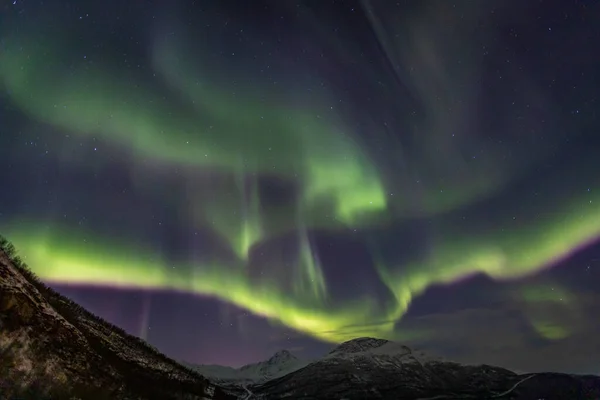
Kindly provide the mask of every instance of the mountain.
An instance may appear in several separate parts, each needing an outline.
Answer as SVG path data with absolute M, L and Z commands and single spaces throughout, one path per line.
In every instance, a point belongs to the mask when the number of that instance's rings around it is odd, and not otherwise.
M 265 361 L 246 365 L 239 368 L 226 367 L 217 365 L 190 365 L 190 367 L 213 381 L 221 383 L 227 386 L 236 385 L 250 385 L 265 382 L 272 379 L 286 375 L 307 365 L 308 361 L 299 359 L 290 352 L 286 350 L 281 350 Z
M 529 400 L 538 399 L 551 400 L 600 399 L 600 376 L 579 376 L 555 373 L 517 374 L 506 369 L 487 365 L 464 365 L 431 357 L 394 342 L 381 339 L 359 338 L 341 344 L 324 357 L 284 376 L 270 380 L 262 384 L 245 387 L 252 399 L 314 399 L 388 399 L 393 400 L 432 399 L 480 399 Z
M 15 254 L 15 248 L 0 236 L 0 399 L 80 399 L 84 400 L 107 399 L 235 399 L 204 377 L 170 359 L 140 339 L 133 336 L 97 317 L 45 285 L 35 277 Z
M 256 363 L 243 366 L 239 370 L 242 374 L 249 377 L 256 382 L 262 382 L 288 374 L 305 366 L 308 362 L 299 359 L 287 350 L 281 350 L 276 353 L 266 361 Z

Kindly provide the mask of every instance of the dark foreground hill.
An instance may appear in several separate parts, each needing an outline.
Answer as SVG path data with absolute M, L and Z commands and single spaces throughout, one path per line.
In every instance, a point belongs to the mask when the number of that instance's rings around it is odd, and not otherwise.
M 15 255 L 14 247 L 0 236 L 0 399 L 80 399 L 84 400 L 107 399 L 231 399 L 236 397 L 227 394 L 200 375 L 168 358 L 141 340 L 126 333 L 121 329 L 97 317 L 40 282 Z

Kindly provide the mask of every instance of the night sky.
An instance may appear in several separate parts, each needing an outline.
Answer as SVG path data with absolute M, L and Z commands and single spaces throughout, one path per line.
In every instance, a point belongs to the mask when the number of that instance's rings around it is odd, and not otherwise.
M 600 52 L 600 3 L 596 1 L 487 0 L 477 1 L 190 0 L 154 1 L 13 0 L 0 2 L 0 232 L 13 241 L 32 270 L 51 286 L 107 320 L 144 339 L 174 359 L 237 366 L 266 358 L 284 347 L 305 358 L 321 355 L 337 343 L 363 335 L 390 339 L 458 361 L 496 364 L 520 371 L 543 370 L 600 373 Z

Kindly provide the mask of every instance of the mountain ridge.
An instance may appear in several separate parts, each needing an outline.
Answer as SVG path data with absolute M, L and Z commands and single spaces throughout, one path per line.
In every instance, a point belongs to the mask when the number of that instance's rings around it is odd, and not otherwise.
M 341 399 L 352 400 L 366 399 L 457 399 L 548 400 L 585 399 L 600 399 L 600 376 L 557 373 L 539 373 L 519 374 L 504 368 L 484 364 L 466 365 L 432 356 L 399 343 L 383 339 L 362 337 L 350 340 L 337 346 L 324 356 L 293 372 L 266 382 L 246 387 L 256 399 L 291 398 L 300 400 L 319 399 Z
M 230 386 L 238 386 L 249 385 L 264 382 L 292 372 L 303 367 L 309 363 L 309 360 L 301 360 L 288 350 L 284 349 L 278 351 L 267 359 L 259 362 L 247 364 L 237 368 L 215 365 L 200 365 L 188 364 L 191 368 L 214 381 Z
M 18 256 L 13 245 L 0 235 L 0 328 L 0 352 L 2 356 L 0 364 L 0 394 L 3 399 L 21 398 L 72 399 L 234 399 L 220 388 L 198 373 L 169 358 L 142 340 L 101 319 L 42 283 L 28 268 Z
M 221 381 L 229 391 L 241 398 L 263 400 L 284 398 L 301 399 L 391 399 L 456 399 L 478 399 L 527 400 L 542 398 L 546 400 L 587 399 L 600 399 L 600 377 L 588 375 L 577 375 L 561 373 L 533 373 L 519 374 L 504 368 L 484 364 L 472 365 L 461 364 L 438 357 L 433 357 L 423 352 L 399 343 L 383 339 L 363 337 L 350 340 L 338 345 L 320 358 L 307 362 L 304 366 L 266 380 L 225 380 Z M 285 352 L 279 351 L 264 361 L 249 365 L 267 364 Z
M 327 354 L 359 353 L 360 352 L 378 348 L 382 346 L 390 343 L 390 341 L 385 339 L 380 339 L 369 337 L 359 337 L 343 342 L 338 345 Z
M 445 399 L 465 400 L 470 399 L 528 400 L 537 399 L 551 400 L 582 399 L 600 399 L 600 377 L 588 375 L 579 375 L 560 373 L 531 373 L 519 374 L 504 368 L 485 364 L 467 365 L 431 356 L 421 351 L 393 341 L 375 338 L 361 337 L 341 343 L 320 358 L 313 360 L 304 360 L 306 365 L 267 379 L 251 379 L 246 375 L 245 379 L 224 379 L 220 381 L 227 390 L 241 398 L 264 400 L 286 398 L 302 400 L 317 399 L 344 399 L 348 400 L 373 399 L 406 400 Z M 249 366 L 266 365 L 289 352 L 279 351 L 266 360 L 239 368 L 238 371 Z

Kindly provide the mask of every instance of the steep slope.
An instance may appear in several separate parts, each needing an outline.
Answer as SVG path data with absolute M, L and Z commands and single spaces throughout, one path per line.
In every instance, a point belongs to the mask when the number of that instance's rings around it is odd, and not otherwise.
M 360 338 L 341 344 L 321 359 L 285 376 L 248 388 L 255 399 L 395 399 L 501 399 L 526 400 L 542 398 L 546 400 L 557 399 L 600 399 L 600 377 L 590 377 L 561 374 L 532 374 L 520 375 L 502 368 L 485 365 L 469 366 L 433 358 L 394 342 L 370 338 Z
M 286 350 L 280 350 L 267 360 L 256 363 L 246 365 L 239 368 L 234 368 L 215 365 L 194 365 L 190 367 L 214 381 L 228 385 L 247 385 L 261 383 L 282 376 L 299 369 L 307 365 L 309 361 L 301 360 Z
M 0 399 L 26 398 L 61 399 L 221 399 L 232 398 L 199 374 L 184 367 L 165 356 L 141 340 L 102 320 L 43 284 L 32 274 L 15 254 L 14 247 L 0 236 Z

